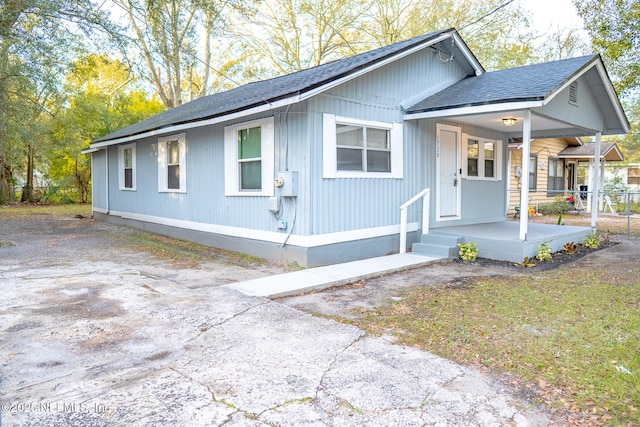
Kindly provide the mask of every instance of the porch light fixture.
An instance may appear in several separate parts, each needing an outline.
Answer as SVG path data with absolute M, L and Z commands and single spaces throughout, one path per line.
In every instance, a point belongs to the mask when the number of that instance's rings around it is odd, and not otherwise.
M 508 127 L 514 126 L 516 123 L 517 119 L 515 118 L 503 118 L 502 120 L 504 125 Z

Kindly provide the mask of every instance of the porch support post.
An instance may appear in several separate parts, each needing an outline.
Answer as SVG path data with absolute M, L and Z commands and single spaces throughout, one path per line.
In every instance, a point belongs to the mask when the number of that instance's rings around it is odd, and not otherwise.
M 601 132 L 597 132 L 596 134 L 594 159 L 593 182 L 593 188 L 591 206 L 591 225 L 592 229 L 596 230 L 598 208 L 599 192 L 599 182 L 601 163 L 600 164 L 601 146 Z
M 529 110 L 524 111 L 523 130 L 522 161 L 522 168 L 520 202 L 520 228 L 519 237 L 521 241 L 526 241 L 528 229 L 528 210 L 529 188 L 529 166 L 531 134 L 531 111 Z

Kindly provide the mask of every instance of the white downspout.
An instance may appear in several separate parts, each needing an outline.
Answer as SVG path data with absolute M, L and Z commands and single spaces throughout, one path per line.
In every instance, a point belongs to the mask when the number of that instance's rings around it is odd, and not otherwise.
M 520 230 L 519 237 L 521 241 L 527 241 L 528 225 L 528 210 L 529 188 L 529 166 L 531 134 L 531 111 L 527 109 L 524 113 L 523 129 L 522 162 L 522 167 L 520 203 Z
M 601 132 L 597 132 L 596 135 L 594 159 L 593 182 L 593 188 L 591 204 L 591 226 L 595 231 L 597 220 L 598 203 L 599 193 L 599 177 L 601 146 Z M 594 168 L 598 167 L 598 169 Z

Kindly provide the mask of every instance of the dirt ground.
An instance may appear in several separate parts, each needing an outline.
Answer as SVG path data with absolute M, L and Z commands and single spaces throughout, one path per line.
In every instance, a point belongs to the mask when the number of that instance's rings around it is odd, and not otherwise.
M 308 315 L 313 313 L 350 319 L 360 310 L 372 308 L 412 287 L 463 282 L 474 276 L 533 274 L 537 272 L 497 264 L 439 263 L 320 292 L 271 301 L 237 295 L 222 286 L 228 283 L 286 272 L 286 265 L 245 263 L 232 256 L 197 249 L 197 262 L 183 262 L 157 248 L 151 253 L 124 243 L 140 231 L 92 220 L 35 215 L 27 218 L 0 219 L 0 375 L 0 400 L 3 404 L 2 425 L 293 425 L 303 417 L 314 425 L 407 425 L 409 417 L 419 425 L 548 425 L 547 411 L 512 397 L 512 390 L 431 355 L 390 344 L 383 338 L 370 338 L 356 328 Z M 572 262 L 569 268 L 596 268 L 615 265 L 616 280 L 628 280 L 640 255 L 640 238 L 615 235 L 616 244 Z M 30 405 L 49 403 L 48 412 L 34 411 L 35 406 L 7 407 L 8 402 Z M 410 408 L 405 407 L 424 393 L 432 411 L 428 413 L 420 401 Z M 419 382 L 395 393 L 394 389 L 417 378 Z M 376 405 L 399 405 L 394 411 L 377 409 Z M 367 360 L 366 368 L 353 360 Z
M 187 245 L 176 252 L 177 243 L 167 239 L 147 250 L 135 241 L 155 242 L 137 230 L 90 220 L 36 215 L 27 218 L 0 216 L 0 425 L 7 426 L 215 426 L 316 425 L 320 426 L 425 425 L 548 425 L 549 413 L 494 379 L 421 350 L 395 345 L 389 337 L 372 337 L 356 327 L 317 316 L 295 307 L 297 298 L 272 301 L 265 298 L 246 296 L 225 286 L 232 282 L 285 272 L 286 266 L 266 263 Z M 331 304 L 318 300 L 319 304 L 347 315 L 352 307 L 375 305 L 404 286 L 474 274 L 474 267 L 449 263 L 381 278 L 376 290 L 362 284 L 371 294 L 340 295 L 339 288 L 322 294 Z M 306 310 L 320 312 L 311 305 Z

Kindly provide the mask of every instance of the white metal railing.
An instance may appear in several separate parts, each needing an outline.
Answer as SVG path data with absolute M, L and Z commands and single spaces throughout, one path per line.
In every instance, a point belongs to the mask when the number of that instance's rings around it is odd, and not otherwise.
M 429 201 L 430 189 L 426 187 L 425 189 L 400 206 L 401 219 L 400 220 L 400 244 L 399 253 L 405 253 L 406 251 L 407 218 L 407 208 L 421 198 L 423 199 L 422 222 L 422 233 L 427 235 L 429 228 Z

